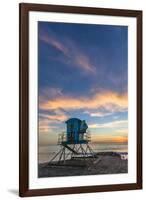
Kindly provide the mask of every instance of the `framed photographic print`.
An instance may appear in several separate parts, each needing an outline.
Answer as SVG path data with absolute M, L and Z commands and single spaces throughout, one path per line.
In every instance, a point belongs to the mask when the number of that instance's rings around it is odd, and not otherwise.
M 123 190 L 142 189 L 142 11 L 67 6 L 55 5 L 33 4 L 21 3 L 20 8 L 20 126 L 20 146 L 19 150 L 20 158 L 20 168 L 19 193 L 21 197 L 30 196 L 79 193 Z

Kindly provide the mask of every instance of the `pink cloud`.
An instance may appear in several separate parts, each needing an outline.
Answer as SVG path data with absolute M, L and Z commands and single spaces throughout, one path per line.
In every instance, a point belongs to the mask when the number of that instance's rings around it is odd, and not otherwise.
M 94 124 L 90 124 L 89 127 L 90 128 L 119 128 L 123 127 L 121 128 L 129 126 L 128 125 L 128 121 L 126 120 L 116 120 L 118 121 L 107 122 L 109 123 L 96 124 L 98 123 Z
M 40 35 L 39 39 L 52 46 L 63 53 L 63 54 L 67 56 L 69 52 L 67 48 L 68 47 L 65 47 L 62 43 L 58 41 L 54 38 L 53 37 L 46 34 L 41 34 L 43 35 Z
M 48 99 L 44 97 L 44 100 L 40 102 L 39 107 L 40 109 L 45 110 L 54 109 L 58 109 L 60 108 L 68 110 L 81 109 L 87 109 L 85 110 L 93 109 L 97 109 L 101 107 L 105 108 L 112 112 L 116 109 L 116 110 L 120 111 L 121 110 L 126 110 L 128 106 L 128 100 L 127 95 L 126 93 L 122 94 L 117 93 L 112 91 L 106 91 L 104 92 L 95 94 L 89 97 L 82 97 L 76 98 L 69 96 L 59 96 L 52 99 Z
M 66 57 L 57 57 L 59 58 L 48 57 L 49 59 L 58 60 L 65 63 L 69 66 L 72 64 L 73 65 L 83 70 L 81 71 L 83 72 L 95 73 L 96 70 L 93 64 L 91 64 L 91 62 L 88 56 L 81 51 L 74 43 L 70 41 L 70 42 L 66 40 L 66 43 L 65 41 L 63 42 L 60 41 L 56 38 L 51 35 L 42 33 L 39 38 L 39 39 L 48 44 L 52 46 L 61 52 Z

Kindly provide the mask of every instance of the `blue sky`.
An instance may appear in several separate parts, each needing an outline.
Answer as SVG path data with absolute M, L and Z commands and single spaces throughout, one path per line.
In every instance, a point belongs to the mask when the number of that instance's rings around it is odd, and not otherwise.
M 66 23 L 42 22 L 38 22 L 38 62 L 39 80 L 38 84 L 39 90 L 39 134 L 40 144 L 55 143 L 57 139 L 57 134 L 64 130 L 65 130 L 65 120 L 71 117 L 77 117 L 86 120 L 94 142 L 104 141 L 107 142 L 127 142 L 128 128 L 127 115 L 128 117 L 127 76 L 128 76 L 127 71 L 128 29 L 126 26 L 76 24 Z

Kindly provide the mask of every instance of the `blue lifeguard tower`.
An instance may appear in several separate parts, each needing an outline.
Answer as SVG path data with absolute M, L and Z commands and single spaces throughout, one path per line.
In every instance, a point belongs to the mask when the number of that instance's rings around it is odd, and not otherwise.
M 67 135 L 66 144 L 79 144 L 86 143 L 88 142 L 87 138 L 84 138 L 84 134 L 85 134 L 88 127 L 84 119 L 82 122 L 81 120 L 76 118 L 72 118 L 66 121 L 67 127 L 67 131 L 66 129 Z
M 89 132 L 87 131 L 88 127 L 88 126 L 85 120 L 81 120 L 77 118 L 70 118 L 65 122 L 66 124 L 66 131 L 58 135 L 58 146 L 59 144 L 61 148 L 59 152 L 50 160 L 49 164 L 53 162 L 55 159 L 55 162 L 57 165 L 62 164 L 64 165 L 68 159 L 71 160 L 79 158 L 82 159 L 94 158 L 95 156 L 94 152 L 93 151 L 89 145 L 89 143 L 91 140 L 91 136 Z

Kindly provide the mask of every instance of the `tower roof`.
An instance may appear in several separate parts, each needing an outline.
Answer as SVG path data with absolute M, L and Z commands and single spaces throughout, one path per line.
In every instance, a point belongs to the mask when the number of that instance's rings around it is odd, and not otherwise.
M 71 118 L 67 120 L 66 123 L 70 122 L 71 121 L 80 121 L 81 123 L 81 120 L 77 118 Z

